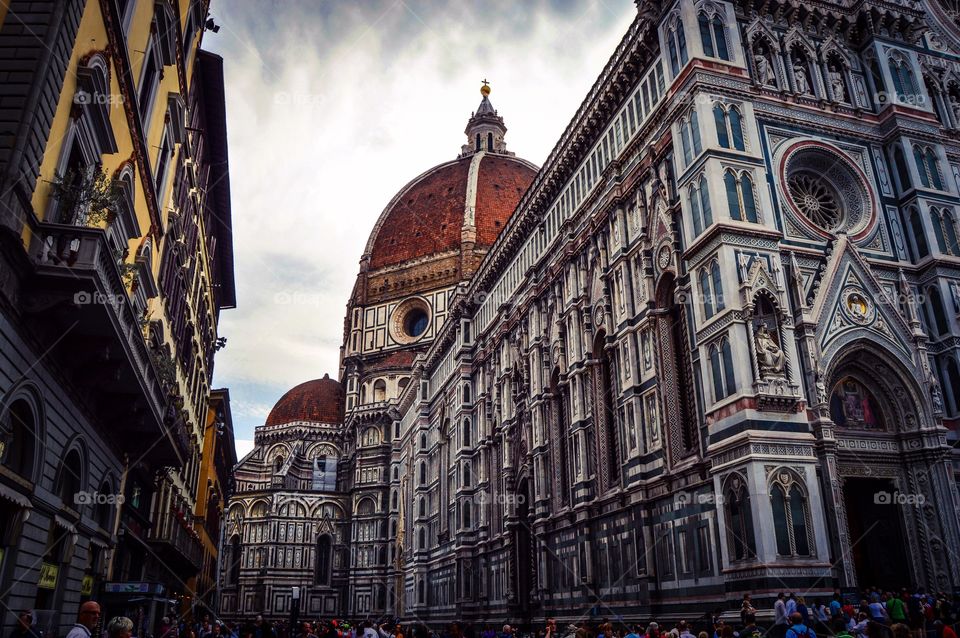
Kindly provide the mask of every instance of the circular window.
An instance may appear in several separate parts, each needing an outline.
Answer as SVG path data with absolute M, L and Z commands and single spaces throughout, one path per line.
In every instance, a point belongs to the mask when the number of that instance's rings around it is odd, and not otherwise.
M 809 219 L 819 226 L 832 230 L 842 223 L 843 217 L 840 198 L 833 186 L 821 176 L 806 171 L 802 171 L 790 176 L 788 180 L 788 186 L 790 194 L 800 211 Z
M 790 206 L 797 217 L 822 233 L 845 233 L 852 236 L 864 234 L 871 227 L 875 218 L 873 200 L 863 172 L 842 152 L 830 146 L 818 142 L 804 141 L 792 145 L 781 157 L 781 185 Z
M 430 306 L 421 298 L 412 298 L 404 301 L 396 307 L 392 314 L 389 328 L 391 337 L 398 343 L 403 344 L 413 343 L 418 340 L 425 334 L 429 327 L 431 319 Z
M 414 308 L 404 317 L 404 331 L 408 336 L 416 338 L 423 334 L 426 330 L 429 320 L 427 313 L 419 308 Z

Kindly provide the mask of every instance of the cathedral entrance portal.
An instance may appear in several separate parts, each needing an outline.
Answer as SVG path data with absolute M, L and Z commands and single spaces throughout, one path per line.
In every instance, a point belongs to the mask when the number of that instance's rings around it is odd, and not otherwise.
M 912 582 L 905 553 L 902 508 L 912 506 L 898 503 L 899 495 L 891 479 L 849 478 L 844 481 L 843 489 L 849 528 L 852 555 L 859 587 L 878 587 L 885 590 L 896 591 Z

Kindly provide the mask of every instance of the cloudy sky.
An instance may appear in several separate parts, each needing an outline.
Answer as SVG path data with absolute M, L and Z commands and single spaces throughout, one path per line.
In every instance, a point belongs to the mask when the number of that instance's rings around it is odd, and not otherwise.
M 205 33 L 203 46 L 225 58 L 226 87 L 238 308 L 222 313 L 220 332 L 229 342 L 217 357 L 214 386 L 230 388 L 239 454 L 251 448 L 254 426 L 262 424 L 273 403 L 292 385 L 327 374 L 337 377 L 345 307 L 368 235 L 384 206 L 405 183 L 430 167 L 457 156 L 467 119 L 479 104 L 481 79 L 491 81 L 491 101 L 506 121 L 508 149 L 540 166 L 636 14 L 633 0 L 456 0 L 444 3 L 409 0 L 282 0 L 267 4 L 260 0 L 213 0 L 211 12 L 221 31 Z

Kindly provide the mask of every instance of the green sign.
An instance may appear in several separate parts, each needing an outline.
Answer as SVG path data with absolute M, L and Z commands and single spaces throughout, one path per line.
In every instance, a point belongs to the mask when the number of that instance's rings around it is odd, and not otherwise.
M 42 563 L 41 565 L 40 576 L 38 584 L 38 588 L 49 589 L 54 589 L 56 586 L 59 568 L 58 566 L 47 563 Z

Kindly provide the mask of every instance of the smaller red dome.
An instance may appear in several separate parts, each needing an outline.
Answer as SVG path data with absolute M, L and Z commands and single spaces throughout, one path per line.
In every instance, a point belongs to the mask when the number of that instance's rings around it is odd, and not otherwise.
M 269 426 L 278 425 L 301 421 L 327 423 L 342 423 L 344 410 L 343 390 L 340 383 L 326 375 L 321 379 L 312 380 L 296 386 L 283 395 L 268 415 L 265 425 Z

